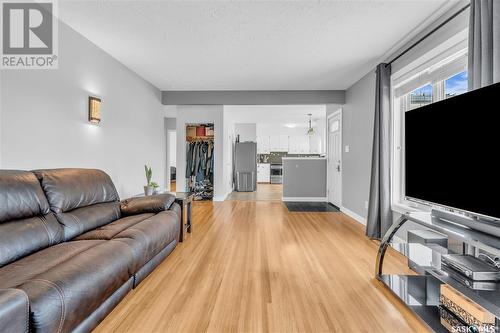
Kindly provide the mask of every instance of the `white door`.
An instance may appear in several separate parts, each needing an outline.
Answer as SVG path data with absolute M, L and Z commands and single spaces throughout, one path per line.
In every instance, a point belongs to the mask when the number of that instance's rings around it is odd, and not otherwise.
M 341 166 L 342 158 L 342 136 L 341 127 L 342 123 L 341 116 L 340 110 L 328 119 L 328 196 L 328 201 L 338 207 L 341 207 L 342 181 L 342 164 Z

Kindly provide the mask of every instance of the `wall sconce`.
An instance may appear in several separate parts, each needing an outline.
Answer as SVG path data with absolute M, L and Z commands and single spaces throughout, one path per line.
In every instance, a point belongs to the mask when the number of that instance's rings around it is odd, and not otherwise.
M 89 122 L 93 124 L 99 124 L 101 120 L 100 107 L 101 103 L 101 99 L 96 97 L 90 96 L 89 97 L 89 111 L 88 109 L 89 115 L 88 114 L 89 119 Z

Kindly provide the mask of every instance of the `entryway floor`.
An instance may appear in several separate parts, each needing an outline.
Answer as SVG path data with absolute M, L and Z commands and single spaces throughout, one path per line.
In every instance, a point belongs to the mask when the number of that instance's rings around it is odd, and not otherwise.
M 290 212 L 339 212 L 339 209 L 331 203 L 321 202 L 285 202 L 286 206 Z
M 257 191 L 253 192 L 238 192 L 234 191 L 228 196 L 227 200 L 248 201 L 281 201 L 282 197 L 283 185 L 281 184 L 257 184 Z

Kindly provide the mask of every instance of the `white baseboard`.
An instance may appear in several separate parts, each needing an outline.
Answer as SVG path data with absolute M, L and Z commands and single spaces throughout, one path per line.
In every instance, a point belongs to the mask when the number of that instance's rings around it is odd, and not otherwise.
M 287 202 L 327 202 L 327 197 L 282 197 L 282 201 Z
M 228 196 L 214 196 L 212 200 L 213 201 L 225 201 L 227 197 Z
M 350 210 L 344 207 L 340 207 L 341 212 L 342 212 L 355 220 L 360 223 L 366 226 L 367 222 L 366 218 L 365 218 Z

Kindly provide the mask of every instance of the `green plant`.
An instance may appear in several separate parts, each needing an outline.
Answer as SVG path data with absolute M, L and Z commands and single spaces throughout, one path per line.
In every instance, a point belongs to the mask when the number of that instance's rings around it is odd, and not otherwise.
M 155 182 L 151 182 L 149 186 L 150 186 L 154 189 L 156 189 L 160 186 Z
M 146 165 L 144 165 L 145 170 L 145 174 L 147 181 L 147 186 L 152 186 L 151 180 L 152 178 L 152 171 L 151 167 L 149 167 Z

